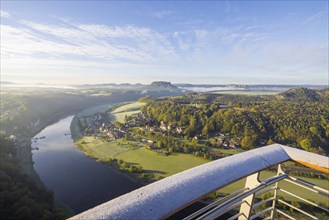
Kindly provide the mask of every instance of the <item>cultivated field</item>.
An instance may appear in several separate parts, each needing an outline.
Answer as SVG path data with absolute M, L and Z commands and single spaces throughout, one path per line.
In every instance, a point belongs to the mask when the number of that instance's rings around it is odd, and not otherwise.
M 136 110 L 138 111 L 130 111 L 117 113 L 113 114 L 112 112 L 113 119 L 119 121 L 117 122 L 123 123 L 125 122 L 125 118 L 126 116 L 130 116 L 134 114 L 136 114 L 140 112 L 140 110 Z
M 134 102 L 136 103 L 131 103 L 123 105 L 113 110 L 111 113 L 118 113 L 123 112 L 134 111 L 138 110 L 147 103 L 138 102 Z
M 115 104 L 107 104 L 105 105 L 101 105 L 89 108 L 88 108 L 77 114 L 78 117 L 90 116 L 91 115 L 96 114 L 94 113 L 104 112 L 113 106 Z
M 132 103 L 121 106 L 115 109 L 111 112 L 111 114 L 113 117 L 113 119 L 119 121 L 120 123 L 124 123 L 125 122 L 125 118 L 126 116 L 130 116 L 134 114 L 136 114 L 140 112 L 140 108 L 146 104 L 147 103 L 136 102 L 134 103 Z

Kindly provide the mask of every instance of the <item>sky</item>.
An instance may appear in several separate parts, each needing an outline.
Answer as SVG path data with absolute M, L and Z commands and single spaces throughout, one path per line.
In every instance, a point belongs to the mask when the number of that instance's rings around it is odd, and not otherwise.
M 1 81 L 9 81 L 17 83 L 42 83 L 67 85 L 76 84 L 119 83 L 148 83 L 161 80 L 177 83 L 212 84 L 310 84 L 325 85 L 329 84 L 328 61 L 328 1 L 174 1 L 23 1 L 11 1 L 1 0 Z

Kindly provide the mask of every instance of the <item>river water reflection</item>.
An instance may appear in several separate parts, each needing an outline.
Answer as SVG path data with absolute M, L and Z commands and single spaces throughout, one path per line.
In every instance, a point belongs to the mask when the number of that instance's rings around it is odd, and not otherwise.
M 77 213 L 81 212 L 111 199 L 140 187 L 140 185 L 130 180 L 130 179 L 105 165 L 99 163 L 92 159 L 87 157 L 76 148 L 70 135 L 64 135 L 70 133 L 70 126 L 73 116 L 70 116 L 54 124 L 47 127 L 34 137 L 45 137 L 32 144 L 33 149 L 38 148 L 38 150 L 33 150 L 33 154 L 34 168 L 45 186 L 54 192 L 54 196 L 56 200 L 72 209 Z

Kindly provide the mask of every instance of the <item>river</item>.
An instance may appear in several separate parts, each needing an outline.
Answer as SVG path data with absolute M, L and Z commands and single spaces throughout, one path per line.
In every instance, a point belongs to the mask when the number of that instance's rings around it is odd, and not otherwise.
M 76 148 L 70 135 L 64 135 L 70 133 L 70 126 L 73 116 L 70 116 L 52 125 L 48 126 L 34 137 L 46 137 L 43 139 L 38 139 L 37 142 L 32 142 L 34 168 L 41 180 L 47 188 L 53 191 L 55 199 L 62 204 L 71 208 L 74 212 L 79 213 L 90 208 L 140 187 L 140 184 L 134 182 L 124 175 L 103 164 L 101 164 L 83 154 Z

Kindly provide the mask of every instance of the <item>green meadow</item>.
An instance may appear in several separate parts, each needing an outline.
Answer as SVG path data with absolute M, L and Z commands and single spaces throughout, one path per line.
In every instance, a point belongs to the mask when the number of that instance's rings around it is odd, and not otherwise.
M 91 136 L 86 136 L 77 142 L 76 142 L 81 151 L 82 151 L 87 155 L 96 159 L 105 160 L 110 158 L 115 159 L 120 159 L 132 165 L 142 166 L 145 173 L 153 174 L 157 177 L 161 176 L 166 177 L 203 164 L 209 162 L 209 160 L 189 154 L 175 153 L 168 156 L 148 149 L 144 147 L 134 147 L 119 140 L 111 142 L 107 142 L 101 139 L 96 139 Z M 280 181 L 279 186 L 304 198 L 314 201 L 323 203 L 329 206 L 329 202 L 327 198 L 321 196 L 299 187 L 285 181 Z M 226 193 L 231 193 L 244 187 L 245 182 L 245 178 L 244 178 L 221 189 L 217 192 Z M 314 178 L 298 177 L 300 178 L 317 185 L 328 189 L 328 180 L 318 179 Z M 262 180 L 275 175 L 275 173 L 270 171 L 262 171 L 260 175 L 260 180 Z M 299 200 L 289 195 L 285 195 L 280 192 L 279 195 L 283 195 L 288 200 Z
M 190 154 L 175 153 L 168 156 L 142 147 L 137 149 L 125 152 L 118 155 L 117 158 L 135 164 L 142 166 L 145 171 L 153 173 L 166 177 L 174 174 L 191 168 L 208 162 L 210 161 Z
M 146 104 L 147 103 L 138 102 L 134 102 L 136 103 L 131 103 L 123 105 L 115 109 L 111 112 L 111 114 L 113 117 L 113 119 L 119 121 L 120 123 L 124 123 L 125 122 L 125 118 L 126 116 L 130 116 L 134 114 L 136 114 L 140 112 L 140 108 Z

